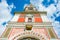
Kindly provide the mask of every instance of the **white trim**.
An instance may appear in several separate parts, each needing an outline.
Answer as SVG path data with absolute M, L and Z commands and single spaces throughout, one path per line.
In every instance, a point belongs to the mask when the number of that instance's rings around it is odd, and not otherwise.
M 12 20 L 10 21 L 18 21 L 18 17 L 19 19 L 20 14 L 15 14 Z
M 41 14 L 42 21 L 45 22 L 51 22 L 50 18 L 49 20 L 46 14 Z

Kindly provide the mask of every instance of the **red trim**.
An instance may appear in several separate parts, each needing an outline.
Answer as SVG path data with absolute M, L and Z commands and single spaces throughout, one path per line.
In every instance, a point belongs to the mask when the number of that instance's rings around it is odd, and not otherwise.
M 36 17 L 35 20 L 35 22 L 42 22 L 42 18 Z
M 25 18 L 23 17 L 21 18 L 20 19 L 19 17 L 18 22 L 25 22 Z

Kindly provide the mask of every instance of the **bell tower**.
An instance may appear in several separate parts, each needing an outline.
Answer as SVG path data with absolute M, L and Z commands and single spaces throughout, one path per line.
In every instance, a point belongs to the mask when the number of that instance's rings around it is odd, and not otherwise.
M 57 39 L 58 39 L 58 38 L 53 28 L 51 20 L 47 17 L 47 12 L 45 11 L 41 12 L 43 11 L 37 11 L 36 7 L 35 7 L 31 4 L 27 6 L 26 6 L 23 12 L 14 12 L 15 14 L 13 18 L 12 17 L 12 21 L 11 19 L 6 26 L 6 29 L 1 36 L 1 38 L 6 38 L 3 40 L 7 39 L 8 40 L 51 40 L 55 39 L 53 40 Z

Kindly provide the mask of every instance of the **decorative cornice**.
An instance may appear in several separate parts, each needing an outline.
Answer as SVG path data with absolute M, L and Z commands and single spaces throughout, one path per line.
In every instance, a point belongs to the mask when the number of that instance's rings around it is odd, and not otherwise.
M 52 27 L 52 23 L 50 22 L 49 22 L 37 23 L 31 22 L 33 23 L 22 22 L 24 23 L 16 22 L 9 22 L 7 25 L 7 27 L 23 27 L 29 24 L 29 25 L 33 25 L 33 27 Z

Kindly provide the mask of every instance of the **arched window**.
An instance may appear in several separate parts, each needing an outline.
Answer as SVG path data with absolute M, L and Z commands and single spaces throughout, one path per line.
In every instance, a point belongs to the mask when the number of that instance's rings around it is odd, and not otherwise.
M 29 37 L 25 37 L 27 38 L 17 39 L 18 40 L 40 40 L 38 39 Z

